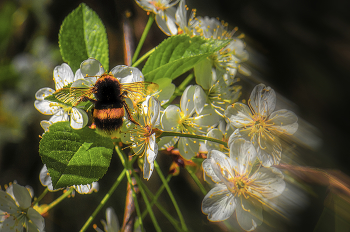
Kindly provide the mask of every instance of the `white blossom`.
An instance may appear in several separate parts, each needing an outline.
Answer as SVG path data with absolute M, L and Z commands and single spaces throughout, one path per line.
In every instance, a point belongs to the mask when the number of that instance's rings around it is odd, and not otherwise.
M 177 27 L 175 23 L 175 15 L 176 9 L 174 6 L 180 1 L 178 0 L 135 0 L 138 5 L 146 11 L 151 12 L 152 12 L 156 15 L 155 18 L 157 24 L 162 31 L 168 36 L 177 34 Z
M 41 89 L 37 91 L 35 95 L 36 99 L 34 103 L 35 108 L 41 113 L 47 115 L 53 115 L 49 120 L 49 122 L 53 123 L 61 121 L 66 121 L 70 120 L 71 127 L 75 129 L 80 129 L 84 127 L 88 122 L 88 118 L 87 114 L 84 110 L 77 107 L 73 107 L 70 105 L 47 100 L 44 99 L 52 94 L 56 91 L 47 87 Z M 78 75 L 74 76 L 74 75 L 71 69 L 67 64 L 64 63 L 60 66 L 56 66 L 53 73 L 54 77 L 55 85 L 55 89 L 58 90 L 71 84 L 79 78 L 81 77 Z
M 14 183 L 7 188 L 6 191 L 0 190 L 0 208 L 2 219 L 1 218 L 0 228 L 2 232 L 13 231 L 23 231 L 23 228 L 26 228 L 26 231 L 36 231 L 43 232 L 45 227 L 44 218 L 36 210 L 31 207 L 31 195 L 27 188 Z
M 227 219 L 236 211 L 237 220 L 240 226 L 245 230 L 249 231 L 253 230 L 262 223 L 263 219 L 262 212 L 262 204 L 267 200 L 278 196 L 284 191 L 285 185 L 283 174 L 276 168 L 254 167 L 257 156 L 255 148 L 251 143 L 243 139 L 237 139 L 231 143 L 230 150 L 230 158 L 220 151 L 214 150 L 210 151 L 207 159 L 203 161 L 202 166 L 205 173 L 216 184 L 214 188 L 210 190 L 203 200 L 202 205 L 203 214 L 207 214 L 210 221 L 222 221 Z
M 274 164 L 279 164 L 281 157 L 282 147 L 278 136 L 282 134 L 293 135 L 298 128 L 297 117 L 293 112 L 284 109 L 276 111 L 274 111 L 276 103 L 276 96 L 274 90 L 269 87 L 267 87 L 263 84 L 259 84 L 253 89 L 248 102 L 248 106 L 242 103 L 236 103 L 228 107 L 225 113 L 225 115 L 232 125 L 238 129 L 234 132 L 237 137 L 242 137 L 252 142 L 258 152 L 258 157 L 264 166 L 270 166 Z

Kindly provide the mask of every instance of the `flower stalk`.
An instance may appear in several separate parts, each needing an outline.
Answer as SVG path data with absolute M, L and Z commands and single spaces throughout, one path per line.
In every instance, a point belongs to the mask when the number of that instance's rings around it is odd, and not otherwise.
M 155 48 L 152 49 L 145 54 L 135 62 L 132 64 L 132 67 L 136 67 L 142 62 L 150 56 L 155 50 Z
M 43 215 L 48 212 L 48 211 L 59 203 L 67 197 L 73 192 L 74 188 L 72 187 L 68 190 L 58 198 L 45 208 L 41 214 Z
M 144 30 L 137 47 L 135 51 L 134 55 L 132 59 L 132 63 L 135 63 L 140 52 L 144 42 L 151 27 L 153 23 L 154 19 L 154 18 L 153 14 L 150 14 L 149 18 Z
M 119 176 L 112 186 L 108 192 L 101 201 L 97 208 L 95 210 L 91 215 L 87 221 L 85 223 L 81 229 L 80 232 L 82 232 L 86 231 L 86 230 L 98 213 L 106 203 L 115 190 L 123 179 L 125 175 L 126 170 L 124 169 Z
M 199 135 L 192 134 L 188 134 L 177 132 L 163 131 L 160 135 L 159 137 L 171 136 L 175 137 L 184 137 L 200 139 L 215 142 L 224 145 L 226 148 L 227 146 L 227 142 L 213 138 L 208 137 Z
M 41 194 L 38 198 L 34 199 L 36 200 L 32 202 L 32 206 L 33 206 L 39 202 L 49 191 L 48 187 L 46 187 L 46 188 Z

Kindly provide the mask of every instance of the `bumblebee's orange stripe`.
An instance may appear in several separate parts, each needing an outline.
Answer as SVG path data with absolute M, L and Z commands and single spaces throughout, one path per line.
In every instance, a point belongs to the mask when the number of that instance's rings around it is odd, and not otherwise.
M 106 119 L 118 119 L 123 117 L 124 115 L 124 109 L 122 108 L 112 108 L 110 109 L 94 109 L 93 113 L 93 117 L 101 120 Z

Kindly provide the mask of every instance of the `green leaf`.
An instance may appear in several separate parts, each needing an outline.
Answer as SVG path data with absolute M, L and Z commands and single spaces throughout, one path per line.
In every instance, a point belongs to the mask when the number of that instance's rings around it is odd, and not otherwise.
M 111 139 L 100 135 L 93 130 L 86 127 L 77 131 L 71 127 L 69 122 L 58 122 L 53 124 L 49 127 L 49 131 L 44 134 L 40 142 L 39 151 L 42 161 L 47 167 L 55 189 L 74 185 L 89 184 L 100 179 L 106 172 L 109 166 L 113 151 L 113 144 Z
M 231 41 L 229 40 L 206 39 L 199 36 L 190 37 L 187 35 L 183 34 L 170 37 L 162 42 L 151 55 L 147 61 L 142 71 L 146 81 L 153 81 L 164 77 L 174 79 L 195 66 L 196 64 L 228 44 Z
M 105 70 L 109 70 L 109 54 L 106 30 L 102 22 L 96 13 L 83 3 L 82 3 L 63 20 L 59 34 L 59 42 L 60 50 L 63 60 L 68 63 L 74 72 L 80 67 L 81 62 L 91 57 L 99 60 L 105 69 Z

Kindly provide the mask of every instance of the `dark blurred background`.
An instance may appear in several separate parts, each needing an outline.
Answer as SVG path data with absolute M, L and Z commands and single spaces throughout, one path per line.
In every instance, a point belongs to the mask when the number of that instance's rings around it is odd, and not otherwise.
M 349 17 L 350 1 L 342 0 L 328 1 L 276 0 L 215 0 L 187 0 L 190 9 L 196 8 L 198 16 L 218 17 L 229 23 L 231 30 L 238 25 L 240 33 L 244 33 L 250 57 L 246 64 L 253 74 L 248 77 L 240 75 L 244 89 L 242 97 L 247 99 L 254 85 L 261 82 L 274 88 L 278 95 L 279 107 L 293 110 L 300 118 L 299 132 L 291 143 L 295 148 L 289 157 L 297 164 L 329 170 L 338 170 L 337 175 L 348 186 L 350 155 L 348 150 L 350 123 L 348 112 L 350 67 L 350 21 Z M 20 1 L 0 0 L 0 186 L 15 180 L 22 185 L 32 185 L 37 196 L 45 189 L 40 184 L 38 177 L 42 165 L 38 152 L 39 136 L 44 132 L 39 124 L 41 120 L 50 119 L 36 111 L 33 105 L 35 92 L 42 87 L 54 87 L 52 76 L 53 68 L 63 62 L 58 49 L 58 33 L 63 19 L 83 1 L 72 0 L 24 0 Z M 258 228 L 258 231 L 350 231 L 348 198 L 328 186 L 327 180 L 323 184 L 312 182 L 305 183 L 303 178 L 299 176 L 297 183 L 303 183 L 297 187 L 306 203 L 295 211 L 293 219 L 288 220 L 278 217 L 276 226 Z M 133 0 L 88 0 L 84 2 L 98 14 L 105 25 L 108 35 L 110 54 L 110 68 L 123 63 L 122 19 L 126 11 L 131 11 L 130 23 L 134 28 L 135 41 L 139 40 L 148 16 Z M 74 199 L 67 199 L 52 210 L 46 220 L 46 231 L 78 231 L 108 190 L 121 171 L 121 165 L 114 156 L 108 172 L 100 182 L 100 192 L 90 195 L 76 195 Z M 185 171 L 181 171 L 180 176 L 172 178 L 171 185 L 191 231 L 219 231 L 220 223 L 209 223 L 199 209 L 203 197 L 189 176 Z M 125 192 L 125 183 L 122 184 L 107 205 L 114 207 L 121 221 L 123 215 Z M 141 52 L 146 52 L 166 38 L 154 23 Z M 160 183 L 158 175 L 154 175 L 147 183 L 155 192 Z M 158 156 L 159 163 L 163 165 L 163 172 L 167 172 L 171 158 Z M 62 193 L 61 192 L 46 195 L 43 201 L 48 203 Z M 161 204 L 171 209 L 171 203 L 164 193 Z M 161 227 L 174 231 L 170 224 L 165 220 L 160 221 Z M 149 218 L 146 222 L 146 231 L 154 231 Z M 102 211 L 94 222 L 101 226 L 98 220 L 106 217 Z M 172 209 L 172 215 L 177 215 Z

